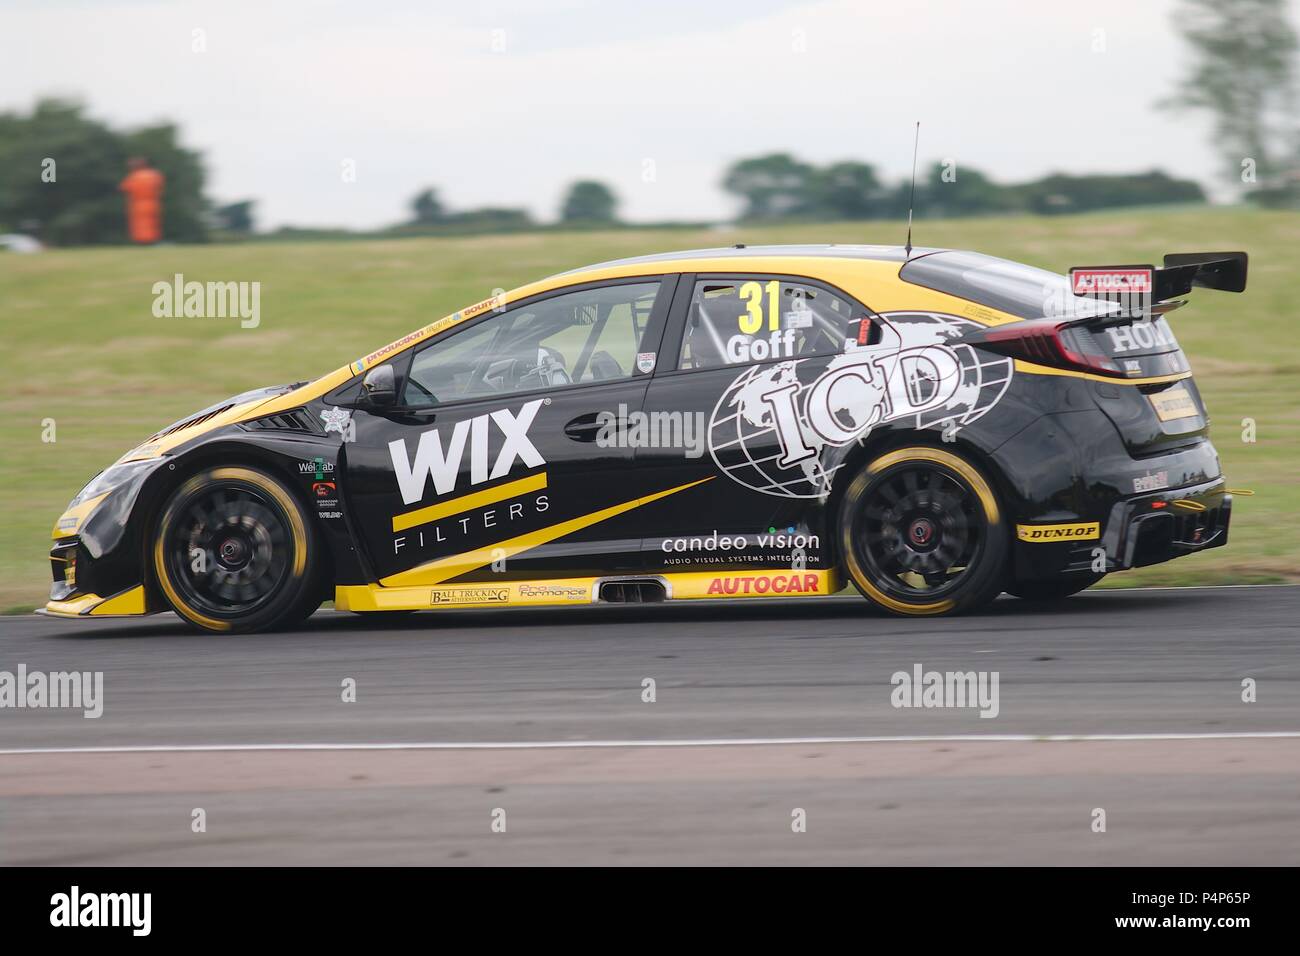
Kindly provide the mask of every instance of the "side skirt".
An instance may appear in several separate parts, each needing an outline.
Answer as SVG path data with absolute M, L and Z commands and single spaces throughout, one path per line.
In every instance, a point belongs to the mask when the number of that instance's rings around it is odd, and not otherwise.
M 364 612 L 450 608 L 571 606 L 610 603 L 600 598 L 603 582 L 653 582 L 663 585 L 666 600 L 817 597 L 832 595 L 841 589 L 840 575 L 834 570 L 796 570 L 776 568 L 729 572 L 688 572 L 654 575 L 623 575 L 615 577 L 589 577 L 431 586 L 385 587 L 375 584 L 339 586 L 335 590 L 335 607 L 340 610 Z

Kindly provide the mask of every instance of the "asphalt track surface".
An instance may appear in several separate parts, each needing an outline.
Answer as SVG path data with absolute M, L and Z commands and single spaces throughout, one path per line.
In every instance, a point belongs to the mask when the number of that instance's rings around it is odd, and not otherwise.
M 320 611 L 302 630 L 280 635 L 221 637 L 190 632 L 174 617 L 76 622 L 30 617 L 0 618 L 0 671 L 103 671 L 103 717 L 88 720 L 77 710 L 0 709 L 0 863 L 126 865 L 213 864 L 736 864 L 1294 864 L 1300 861 L 1300 587 L 1090 591 L 1054 606 L 1003 598 L 984 614 L 952 619 L 902 620 L 874 614 L 857 598 L 553 610 L 434 611 L 390 619 Z M 923 670 L 998 672 L 999 714 L 982 719 L 977 708 L 895 708 L 891 674 Z M 1242 702 L 1243 679 L 1256 681 L 1257 701 Z M 356 702 L 341 700 L 348 678 L 356 681 Z M 198 807 L 206 816 L 206 833 L 191 829 Z M 806 832 L 791 831 L 797 809 L 805 812 Z M 646 678 L 654 680 L 655 702 L 642 701 Z M 1097 809 L 1105 810 L 1106 832 L 1094 832 Z

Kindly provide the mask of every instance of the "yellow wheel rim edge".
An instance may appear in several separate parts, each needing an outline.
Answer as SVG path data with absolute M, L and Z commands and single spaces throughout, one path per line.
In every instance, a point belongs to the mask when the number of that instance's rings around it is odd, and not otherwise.
M 306 563 L 306 532 L 295 504 L 279 485 L 267 479 L 259 473 L 248 469 L 227 467 L 208 472 L 213 478 L 245 480 L 255 485 L 274 497 L 281 505 L 288 517 L 295 544 L 295 559 L 293 571 L 295 577 L 301 577 Z M 162 537 L 158 536 L 155 542 L 154 555 L 155 570 L 159 583 L 172 606 L 189 619 L 196 623 L 213 630 L 228 630 L 232 627 L 229 622 L 203 615 L 189 607 L 177 592 L 167 574 Z
M 924 446 L 914 446 L 889 452 L 873 460 L 851 485 L 846 498 L 852 496 L 860 482 L 864 483 L 872 476 L 895 464 L 905 461 L 923 460 L 945 465 L 966 479 L 979 498 L 990 524 L 996 524 L 1001 518 L 995 497 L 984 478 L 960 457 L 945 451 Z M 846 528 L 844 532 L 843 547 L 847 565 L 854 581 L 872 600 L 897 613 L 918 616 L 941 614 L 955 606 L 951 598 L 928 604 L 908 604 L 890 597 L 882 592 L 869 581 L 858 561 Z

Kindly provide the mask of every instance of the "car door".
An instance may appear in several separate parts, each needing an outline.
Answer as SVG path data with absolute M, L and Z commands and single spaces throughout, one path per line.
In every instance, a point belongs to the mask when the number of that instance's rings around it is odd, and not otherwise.
M 880 322 L 868 309 L 839 290 L 809 279 L 774 275 L 717 274 L 685 276 L 664 343 L 664 359 L 648 390 L 643 412 L 653 433 L 655 417 L 666 423 L 681 419 L 691 440 L 676 448 L 670 441 L 636 449 L 636 468 L 661 486 L 701 482 L 673 500 L 646 510 L 647 526 L 655 529 L 642 541 L 643 569 L 656 572 L 826 567 L 831 548 L 819 505 L 830 484 L 814 448 L 809 448 L 806 401 L 809 387 L 847 350 L 879 339 Z
M 377 581 L 390 586 L 595 575 L 624 570 L 636 562 L 640 536 L 628 515 L 639 496 L 630 475 L 632 450 L 600 439 L 601 415 L 640 409 L 649 379 L 644 353 L 657 351 L 676 278 L 655 276 L 570 287 L 515 303 L 480 317 L 394 360 L 399 404 L 388 408 L 359 408 L 353 416 L 354 434 L 345 447 L 345 492 Z

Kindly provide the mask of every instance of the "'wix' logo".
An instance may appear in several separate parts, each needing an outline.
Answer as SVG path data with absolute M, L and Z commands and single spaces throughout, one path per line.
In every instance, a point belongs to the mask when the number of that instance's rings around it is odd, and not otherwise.
M 427 479 L 432 478 L 436 495 L 446 495 L 455 489 L 467 446 L 470 454 L 470 484 L 475 485 L 507 475 L 517 459 L 530 468 L 542 466 L 546 462 L 526 435 L 544 399 L 536 399 L 523 405 L 517 415 L 506 408 L 456 422 L 444 447 L 442 429 L 432 429 L 420 434 L 413 462 L 409 455 L 405 439 L 397 439 L 388 444 L 393 467 L 404 504 L 414 504 L 425 496 Z M 504 439 L 490 471 L 488 465 L 491 422 L 495 424 Z

